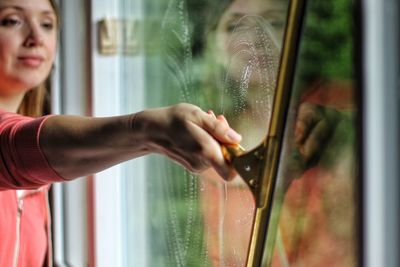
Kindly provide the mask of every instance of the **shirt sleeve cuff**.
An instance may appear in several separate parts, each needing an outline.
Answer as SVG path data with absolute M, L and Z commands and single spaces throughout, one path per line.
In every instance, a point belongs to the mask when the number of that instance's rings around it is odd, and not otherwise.
M 38 183 L 44 184 L 67 181 L 57 173 L 50 165 L 46 157 L 41 149 L 39 141 L 40 137 L 40 133 L 46 120 L 52 116 L 51 115 L 38 118 L 33 120 L 28 123 L 24 122 L 15 133 L 15 145 L 21 165 L 23 166 L 26 177 Z

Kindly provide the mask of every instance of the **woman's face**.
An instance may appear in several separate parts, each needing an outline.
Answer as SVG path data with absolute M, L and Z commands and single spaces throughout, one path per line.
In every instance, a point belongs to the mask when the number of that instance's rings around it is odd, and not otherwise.
M 37 86 L 43 82 L 49 74 L 52 67 L 56 52 L 57 34 L 57 17 L 49 1 L 50 0 L 0 0 L 0 94 L 4 96 L 22 93 Z
M 277 38 L 282 40 L 286 18 L 288 6 L 288 1 L 282 0 L 234 0 L 225 11 L 222 16 L 218 24 L 217 32 L 222 35 L 224 35 L 220 37 L 229 38 L 233 30 L 238 24 L 240 19 L 245 16 L 260 16 L 273 27 Z
M 245 137 L 242 143 L 247 147 L 254 147 L 264 138 L 270 121 L 279 65 L 281 47 L 286 20 L 288 5 L 289 0 L 233 0 L 224 12 L 220 19 L 216 29 L 216 58 L 223 67 L 223 77 L 221 89 L 221 106 L 228 110 L 234 120 L 238 122 L 237 128 L 243 132 Z
M 280 50 L 285 26 L 288 1 L 282 0 L 234 0 L 230 6 L 225 11 L 221 17 L 216 30 L 217 46 L 223 64 L 228 65 L 230 73 L 234 78 L 239 80 L 245 76 L 249 69 L 255 74 L 263 72 L 266 67 L 279 59 Z M 257 75 L 253 75 L 252 79 L 256 81 Z

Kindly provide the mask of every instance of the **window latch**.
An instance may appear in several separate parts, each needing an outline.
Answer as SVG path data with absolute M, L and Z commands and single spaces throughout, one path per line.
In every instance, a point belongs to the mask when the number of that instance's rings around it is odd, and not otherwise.
M 110 56 L 114 56 L 119 54 L 131 56 L 139 54 L 139 46 L 140 26 L 141 28 L 140 21 L 137 19 L 107 18 L 104 18 L 98 22 L 98 51 L 100 55 Z

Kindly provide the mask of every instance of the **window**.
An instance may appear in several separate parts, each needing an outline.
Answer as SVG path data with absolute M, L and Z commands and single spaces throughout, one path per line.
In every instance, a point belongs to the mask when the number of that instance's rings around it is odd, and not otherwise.
M 233 127 L 242 134 L 244 151 L 234 151 L 230 155 L 241 176 L 230 182 L 224 182 L 212 169 L 195 176 L 161 155 L 152 155 L 125 163 L 95 175 L 96 179 L 81 180 L 55 188 L 54 231 L 56 265 L 80 266 L 247 266 L 356 266 L 386 266 L 396 266 L 398 212 L 398 204 L 393 199 L 398 193 L 398 169 L 394 163 L 398 157 L 398 135 L 392 131 L 385 143 L 381 138 L 387 129 L 398 129 L 398 104 L 398 92 L 374 90 L 380 80 L 381 88 L 393 88 L 398 79 L 398 46 L 392 42 L 398 35 L 398 20 L 393 10 L 378 1 L 336 0 L 134 0 L 60 1 L 64 19 L 60 62 L 61 90 L 57 96 L 63 100 L 56 112 L 84 114 L 99 116 L 135 112 L 143 109 L 187 102 L 225 116 Z M 360 77 L 360 44 L 356 43 L 357 34 L 361 33 L 353 12 L 361 12 L 360 5 L 367 7 L 364 20 L 369 34 L 365 41 L 365 69 L 369 71 L 363 82 L 368 85 L 369 106 L 360 104 L 364 99 Z M 97 48 L 98 21 L 105 19 L 115 19 L 119 40 L 114 54 L 102 55 Z M 72 14 L 80 14 L 72 25 L 68 19 Z M 382 35 L 383 24 L 392 34 Z M 92 92 L 84 92 L 86 85 L 92 85 Z M 79 64 L 82 58 L 91 58 L 86 64 Z M 371 133 L 371 139 L 364 139 L 364 133 Z M 369 179 L 362 180 L 363 171 Z M 372 127 L 381 122 L 383 127 Z M 374 176 L 386 177 L 378 180 Z

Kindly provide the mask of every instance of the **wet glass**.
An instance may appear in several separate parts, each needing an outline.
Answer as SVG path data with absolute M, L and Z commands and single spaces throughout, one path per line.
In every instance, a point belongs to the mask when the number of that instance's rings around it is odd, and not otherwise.
M 354 63 L 354 27 L 352 13 L 353 0 L 336 0 L 334 1 L 307 1 L 290 103 L 274 196 L 263 261 L 263 266 L 359 266 L 359 209 L 360 205 L 357 145 L 357 97 Z
M 268 131 L 289 1 L 282 0 L 147 0 L 142 2 L 143 15 L 126 15 L 140 21 L 139 29 L 140 43 L 136 51 L 124 56 L 124 79 L 134 84 L 138 76 L 143 75 L 145 99 L 144 108 L 165 106 L 186 101 L 199 106 L 204 110 L 213 110 L 216 115 L 223 114 L 234 128 L 243 135 L 242 145 L 247 149 L 253 148 L 262 142 Z M 195 176 L 164 157 L 153 155 L 146 158 L 146 207 L 145 218 L 134 218 L 134 204 L 128 203 L 131 224 L 127 226 L 128 244 L 136 237 L 129 231 L 129 227 L 138 224 L 134 221 L 141 220 L 146 224 L 148 266 L 245 266 L 255 208 L 255 203 L 250 191 L 239 176 L 227 184 L 212 169 Z M 142 61 L 143 73 L 132 67 L 139 57 Z M 135 98 L 135 91 L 128 89 L 124 98 Z M 136 183 L 128 181 L 126 191 L 128 202 L 130 189 Z M 125 12 L 136 12 L 134 8 L 129 9 L 125 7 Z M 135 170 L 127 170 L 128 175 L 135 175 Z

